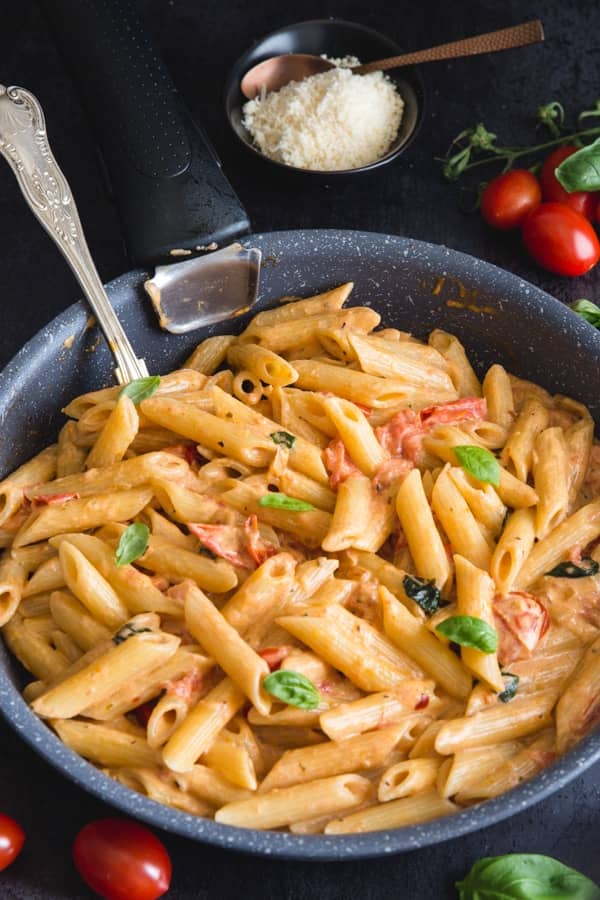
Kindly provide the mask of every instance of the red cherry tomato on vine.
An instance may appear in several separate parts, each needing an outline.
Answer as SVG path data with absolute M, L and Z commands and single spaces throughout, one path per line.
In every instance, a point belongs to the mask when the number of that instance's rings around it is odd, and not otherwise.
M 596 192 L 584 191 L 567 192 L 558 181 L 554 173 L 559 164 L 578 150 L 576 146 L 568 145 L 556 149 L 547 157 L 540 171 L 540 181 L 544 201 L 551 201 L 564 203 L 591 221 L 593 220 L 599 197 Z
M 512 229 L 521 225 L 526 216 L 541 203 L 541 190 L 538 180 L 531 172 L 521 169 L 516 169 L 500 175 L 488 183 L 481 196 L 480 204 L 482 217 L 492 227 L 504 230 Z
M 591 224 L 587 219 L 565 204 L 554 202 L 540 204 L 526 219 L 522 228 L 522 235 L 525 246 L 536 262 L 548 270 L 560 275 L 582 275 L 589 271 L 600 259 L 600 242 Z
M 0 872 L 9 866 L 20 853 L 25 840 L 25 835 L 23 830 L 17 822 L 6 814 L 0 813 Z
M 169 889 L 171 877 L 171 862 L 164 845 L 151 831 L 139 823 L 127 819 L 109 818 L 92 821 L 77 834 L 73 846 L 73 857 L 75 865 L 83 879 L 94 891 L 107 900 L 156 900 Z

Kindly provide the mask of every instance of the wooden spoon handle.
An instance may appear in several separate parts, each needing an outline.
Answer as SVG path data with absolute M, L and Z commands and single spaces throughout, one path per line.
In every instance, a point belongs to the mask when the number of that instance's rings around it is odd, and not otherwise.
M 353 68 L 354 74 L 366 74 L 377 71 L 382 71 L 408 65 L 469 56 L 505 50 L 543 41 L 544 35 L 541 20 L 533 20 L 519 25 L 439 45 L 435 47 L 364 64 Z

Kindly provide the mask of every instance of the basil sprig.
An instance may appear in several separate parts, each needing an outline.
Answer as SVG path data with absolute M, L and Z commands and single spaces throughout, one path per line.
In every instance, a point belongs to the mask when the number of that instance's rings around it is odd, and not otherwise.
M 293 448 L 296 442 L 296 437 L 288 432 L 282 430 L 280 431 L 275 431 L 269 435 L 275 444 L 284 446 L 289 449 Z
M 496 652 L 498 644 L 498 636 L 496 630 L 483 620 L 477 617 L 462 615 L 458 615 L 447 618 L 434 629 L 451 641 L 462 646 L 473 648 L 487 654 Z
M 290 497 L 284 493 L 278 492 L 269 492 L 261 497 L 258 502 L 259 506 L 276 509 L 280 509 L 299 512 L 316 510 L 316 508 L 311 504 L 298 498 Z
M 501 672 L 501 675 L 505 678 L 510 679 L 506 684 L 505 688 L 502 692 L 498 693 L 498 698 L 501 702 L 506 703 L 513 699 L 517 692 L 518 686 L 520 681 L 519 676 L 509 672 Z
M 122 534 L 115 553 L 115 562 L 117 566 L 123 566 L 129 564 L 144 554 L 148 545 L 150 533 L 148 526 L 142 523 L 132 523 Z
M 302 674 L 289 670 L 280 669 L 267 676 L 262 683 L 265 690 L 276 698 L 289 705 L 302 709 L 312 710 L 318 708 L 320 701 L 320 695 L 312 681 Z
M 549 856 L 534 854 L 508 854 L 501 856 L 484 858 L 477 861 L 464 880 L 456 883 L 460 900 L 525 900 L 600 900 L 600 888 L 584 875 Z
M 569 304 L 569 308 L 586 321 L 595 327 L 600 329 L 600 307 L 596 304 L 586 299 L 579 299 Z
M 425 581 L 414 576 L 406 574 L 403 579 L 403 587 L 406 594 L 409 598 L 416 602 L 427 615 L 431 615 L 437 611 L 444 604 L 441 600 L 440 591 L 433 580 L 429 581 Z
M 460 464 L 465 471 L 479 481 L 485 483 L 489 483 L 495 486 L 499 486 L 501 469 L 497 459 L 489 450 L 475 445 L 460 445 L 453 448 L 456 456 Z
M 551 570 L 545 573 L 548 576 L 570 578 L 576 578 L 585 577 L 597 574 L 600 569 L 599 563 L 589 557 L 583 557 L 582 560 L 583 565 L 580 566 L 570 561 L 566 561 L 557 565 Z
M 137 405 L 154 394 L 158 388 L 161 380 L 159 375 L 137 378 L 130 382 L 121 389 L 118 396 L 126 396 L 130 398 L 135 405 Z
M 582 148 L 565 159 L 560 164 L 555 170 L 555 175 L 558 181 L 567 192 L 582 191 L 595 191 L 600 190 L 600 138 L 597 138 L 594 142 Z

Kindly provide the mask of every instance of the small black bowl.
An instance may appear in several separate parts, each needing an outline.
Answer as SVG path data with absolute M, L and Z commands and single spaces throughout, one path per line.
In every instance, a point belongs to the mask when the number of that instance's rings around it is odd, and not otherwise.
M 418 69 L 412 66 L 390 71 L 388 75 L 393 81 L 404 101 L 404 112 L 397 137 L 386 155 L 365 166 L 348 170 L 311 170 L 291 166 L 269 159 L 255 145 L 251 136 L 242 124 L 242 108 L 246 100 L 240 89 L 240 81 L 249 69 L 263 60 L 280 54 L 293 53 L 325 54 L 334 58 L 353 55 L 366 62 L 400 54 L 403 49 L 391 39 L 364 25 L 338 19 L 331 18 L 303 22 L 282 28 L 262 38 L 237 60 L 229 73 L 225 86 L 225 109 L 230 125 L 237 136 L 248 149 L 262 159 L 287 171 L 324 177 L 344 177 L 373 170 L 389 163 L 401 154 L 414 138 L 422 122 L 424 106 L 424 85 Z

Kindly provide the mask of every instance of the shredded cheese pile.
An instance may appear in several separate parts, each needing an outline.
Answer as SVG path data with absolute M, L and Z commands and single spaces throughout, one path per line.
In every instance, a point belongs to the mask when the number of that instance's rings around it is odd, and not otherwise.
M 356 74 L 343 65 L 299 82 L 292 82 L 279 90 L 245 103 L 243 123 L 262 153 L 273 160 L 298 168 L 327 171 L 355 169 L 369 164 L 384 156 L 396 137 L 402 117 L 404 104 L 392 81 L 381 72 L 361 76 Z

